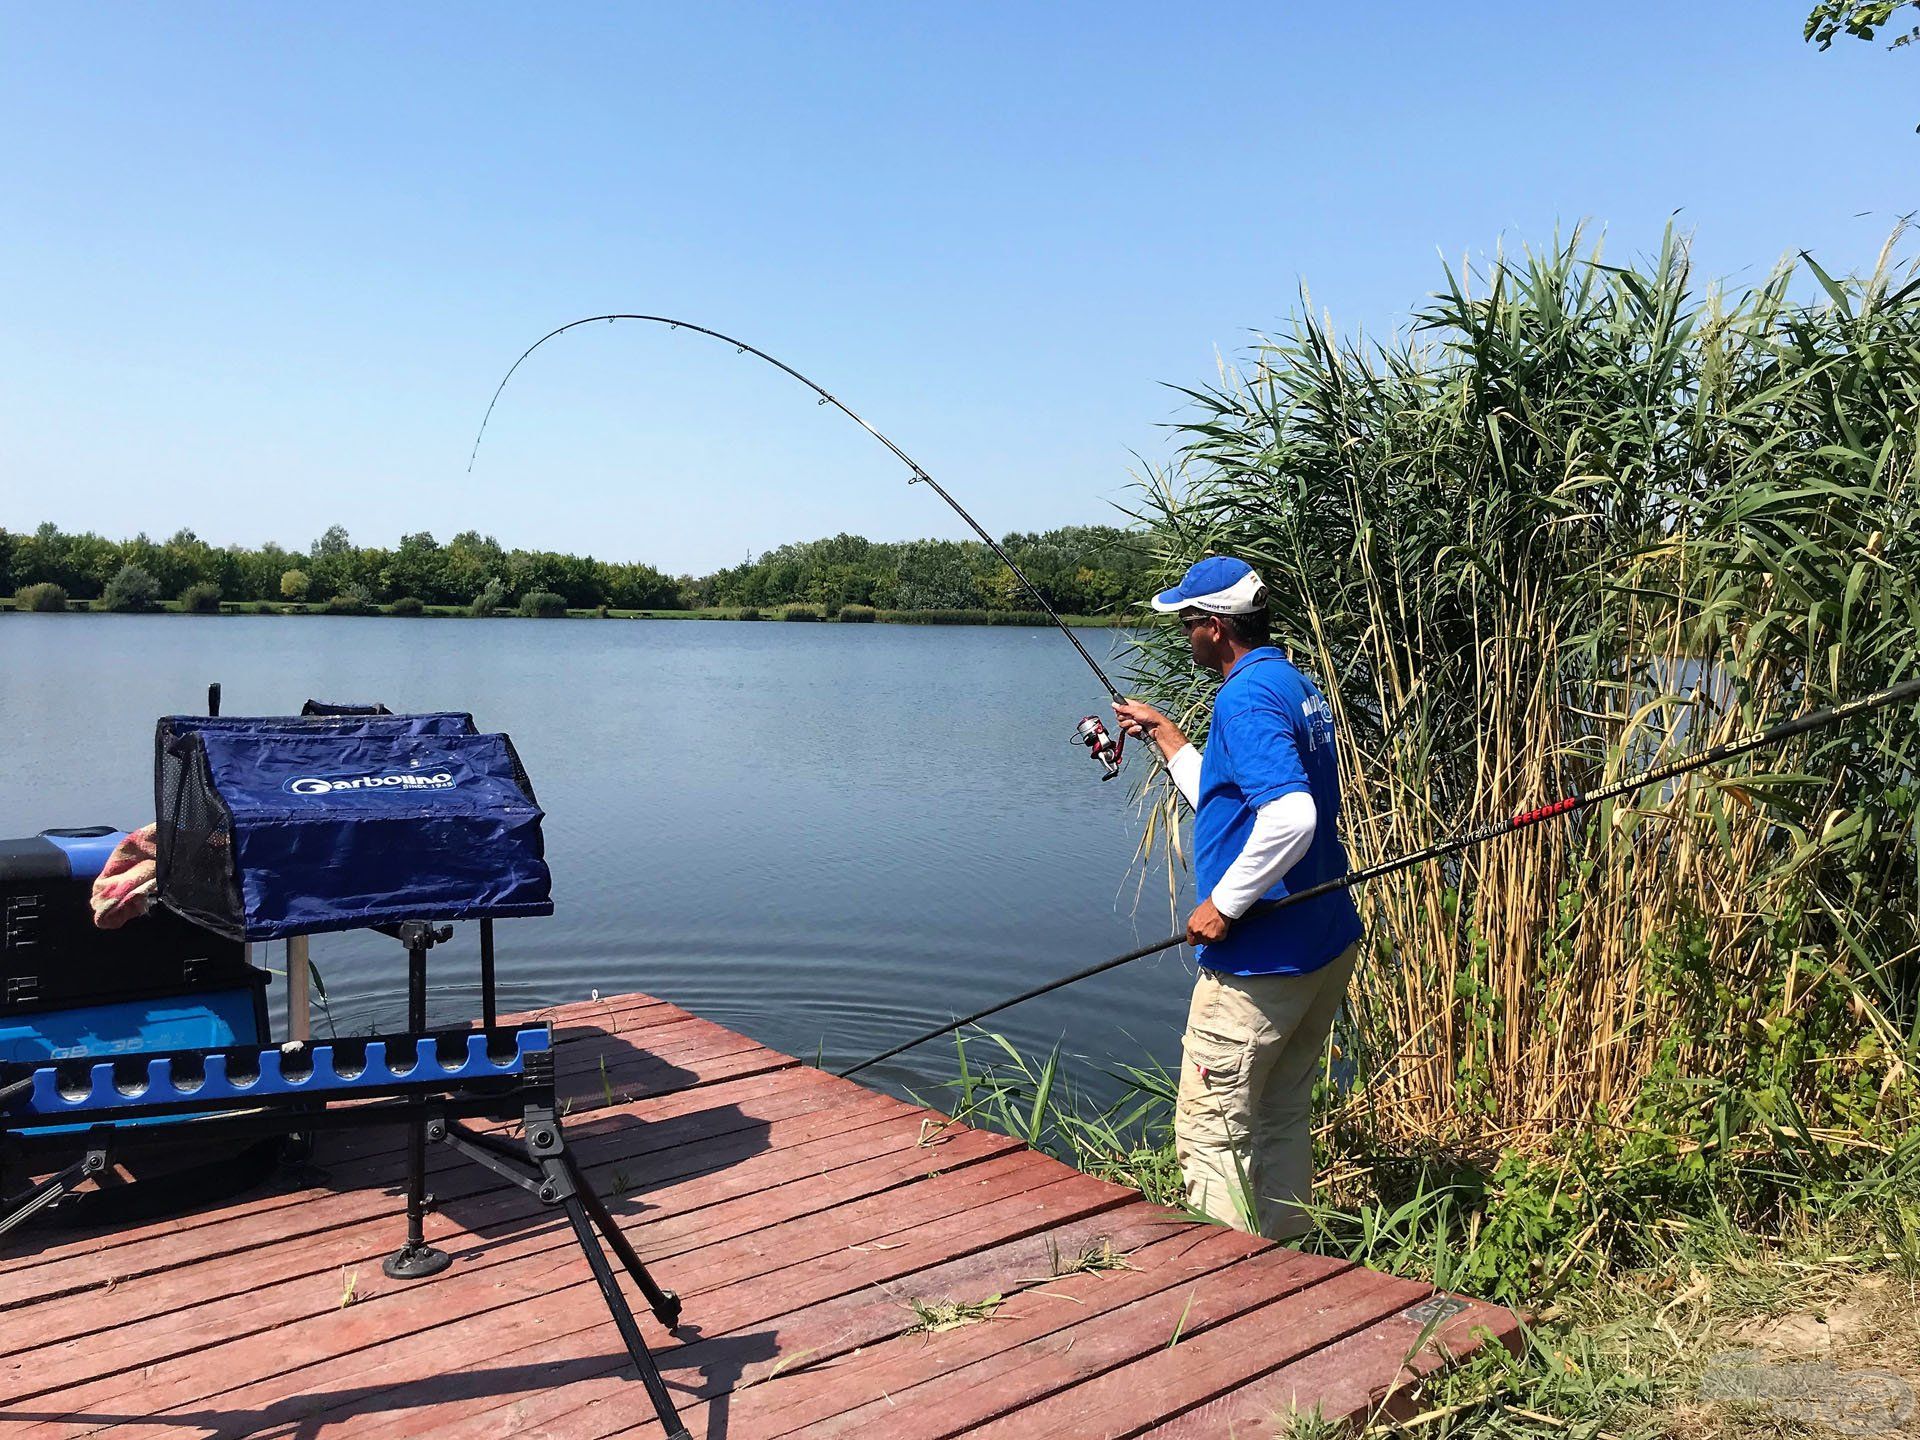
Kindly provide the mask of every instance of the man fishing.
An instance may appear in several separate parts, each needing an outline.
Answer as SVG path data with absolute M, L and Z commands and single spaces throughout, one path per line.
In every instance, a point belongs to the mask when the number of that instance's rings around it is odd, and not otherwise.
M 1356 960 L 1363 927 L 1345 888 L 1267 915 L 1263 903 L 1346 874 L 1347 858 L 1336 832 L 1340 799 L 1331 708 L 1315 684 L 1270 643 L 1266 587 L 1251 566 L 1237 558 L 1211 557 L 1192 565 L 1178 585 L 1152 598 L 1155 611 L 1178 614 L 1194 663 L 1221 675 L 1203 755 L 1164 713 L 1143 703 L 1114 703 L 1121 728 L 1158 745 L 1173 780 L 1194 810 L 1193 851 L 1199 902 L 1187 921 L 1187 941 L 1197 947 L 1199 969 L 1186 1028 L 1175 1121 L 1176 1149 L 1191 1206 L 1224 1223 L 1281 1240 L 1305 1233 L 1312 1178 L 1310 1099 L 1332 1025 Z

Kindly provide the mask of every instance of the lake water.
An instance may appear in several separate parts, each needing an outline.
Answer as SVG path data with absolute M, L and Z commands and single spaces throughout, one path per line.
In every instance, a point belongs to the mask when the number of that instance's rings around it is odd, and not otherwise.
M 203 711 L 207 682 L 222 681 L 226 714 L 295 712 L 306 698 L 383 702 L 396 710 L 471 710 L 483 729 L 510 732 L 544 807 L 557 914 L 498 925 L 503 1011 L 642 989 L 790 1053 L 841 1066 L 1032 984 L 1172 933 L 1165 872 L 1134 859 L 1141 823 L 1129 785 L 1148 761 L 1135 754 L 1121 779 L 1108 784 L 1070 734 L 1080 715 L 1105 708 L 1100 687 L 1060 635 L 1047 629 L 769 623 L 2 615 L 0 634 L 0 838 L 99 822 L 129 829 L 152 819 L 151 732 L 159 714 Z M 1176 1057 L 1192 961 L 1184 951 L 1147 959 L 1005 1013 L 990 1024 L 1038 1057 L 1060 1040 L 1090 1092 L 1112 1095 L 1103 1066 Z M 343 933 L 312 942 L 339 1032 L 404 1027 L 404 951 L 385 937 Z M 477 1013 L 477 942 L 471 925 L 433 955 L 430 1020 L 456 1024 Z M 862 1076 L 926 1094 L 952 1074 L 953 1044 L 943 1039 Z M 1113 632 L 1080 631 L 1097 657 L 1121 644 Z

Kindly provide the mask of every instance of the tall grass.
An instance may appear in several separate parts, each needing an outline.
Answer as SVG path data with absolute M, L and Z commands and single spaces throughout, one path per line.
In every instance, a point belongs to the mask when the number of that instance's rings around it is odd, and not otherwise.
M 1578 235 L 1550 249 L 1449 273 L 1407 339 L 1364 345 L 1308 313 L 1191 396 L 1177 463 L 1143 478 L 1140 509 L 1167 576 L 1208 552 L 1246 557 L 1270 582 L 1278 640 L 1323 684 L 1343 730 L 1344 834 L 1355 864 L 1369 863 L 1796 711 L 1896 681 L 1920 668 L 1915 454 L 1920 428 L 1920 280 L 1890 244 L 1871 273 L 1837 280 L 1803 259 L 1741 293 L 1696 288 L 1679 238 L 1644 263 L 1612 265 Z M 1884 1149 L 1914 1116 L 1920 1047 L 1914 725 L 1907 714 L 1812 736 L 1735 772 L 1700 772 L 1594 815 L 1375 883 L 1358 896 L 1371 938 L 1339 1043 L 1355 1077 L 1336 1120 L 1401 1153 L 1450 1154 L 1488 1166 L 1501 1154 L 1577 1153 L 1594 1168 L 1658 1161 L 1669 1179 L 1735 1162 L 1785 1181 L 1849 1167 L 1859 1149 Z M 1170 628 L 1138 642 L 1138 685 L 1202 738 L 1211 687 Z
M 1140 1190 L 1150 1201 L 1177 1206 L 1182 1203 L 1182 1185 L 1170 1138 L 1176 1080 L 1157 1065 L 1121 1066 L 1107 1075 L 1120 1088 L 1120 1098 L 1103 1108 L 1093 1107 L 1066 1082 L 1057 1048 L 1038 1064 L 1023 1054 L 1004 1036 L 992 1032 L 970 1031 L 955 1035 L 956 1075 L 945 1087 L 949 1094 L 938 1106 L 960 1120 L 1009 1134 L 1067 1160 L 1086 1173 Z

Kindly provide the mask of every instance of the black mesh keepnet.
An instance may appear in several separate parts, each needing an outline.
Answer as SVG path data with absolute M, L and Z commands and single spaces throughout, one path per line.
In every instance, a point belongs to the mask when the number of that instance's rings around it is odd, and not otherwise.
M 383 703 L 348 703 L 328 702 L 310 698 L 304 703 L 300 713 L 302 717 L 371 716 L 386 716 L 394 713 Z
M 501 738 L 512 767 L 514 779 L 531 804 L 538 805 L 538 800 L 517 751 L 510 737 L 502 733 Z
M 157 890 L 165 904 L 188 920 L 231 939 L 243 939 L 243 909 L 237 872 L 232 862 L 231 815 L 213 783 L 204 748 L 197 734 L 173 734 L 162 720 L 156 746 Z

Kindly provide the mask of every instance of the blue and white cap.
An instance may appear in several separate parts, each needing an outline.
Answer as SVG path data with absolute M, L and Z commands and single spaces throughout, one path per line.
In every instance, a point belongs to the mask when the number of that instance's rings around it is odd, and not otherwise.
M 1249 614 L 1264 608 L 1267 597 L 1266 587 L 1257 572 L 1243 560 L 1215 555 L 1199 561 L 1190 567 L 1179 584 L 1156 595 L 1150 603 L 1154 611 L 1173 613 L 1189 608 L 1225 615 Z

